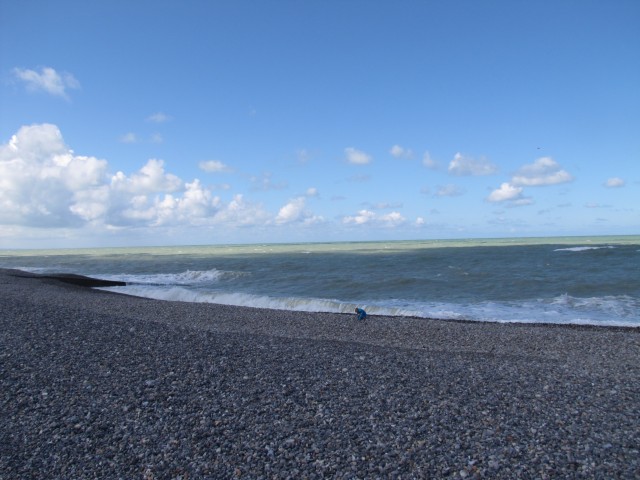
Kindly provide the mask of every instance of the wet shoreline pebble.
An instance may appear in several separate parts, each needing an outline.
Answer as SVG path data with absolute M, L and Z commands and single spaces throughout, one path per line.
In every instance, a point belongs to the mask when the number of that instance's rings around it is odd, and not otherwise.
M 125 296 L 0 270 L 0 381 L 3 417 L 0 423 L 0 478 L 614 478 L 640 477 L 640 331 L 636 329 L 496 324 L 374 317 L 358 323 L 355 316 L 276 311 L 215 305 L 164 302 Z

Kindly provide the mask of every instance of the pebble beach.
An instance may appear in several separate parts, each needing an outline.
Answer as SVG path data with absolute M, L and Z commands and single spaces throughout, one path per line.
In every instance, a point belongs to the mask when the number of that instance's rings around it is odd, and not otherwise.
M 368 478 L 640 478 L 640 328 L 444 321 L 401 317 L 371 316 L 359 323 L 354 315 L 311 313 L 153 300 L 97 290 L 81 277 L 39 276 L 14 270 L 0 270 L 0 396 L 3 408 L 0 423 L 0 478 L 122 478 L 126 479 L 249 478 Z

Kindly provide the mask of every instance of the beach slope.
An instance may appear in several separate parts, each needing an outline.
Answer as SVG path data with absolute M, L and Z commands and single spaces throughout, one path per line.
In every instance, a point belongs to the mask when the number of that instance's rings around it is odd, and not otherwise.
M 91 289 L 85 281 L 68 282 L 50 275 L 45 278 L 10 270 L 0 270 L 0 395 L 3 410 L 0 425 L 0 478 L 481 478 L 637 478 L 640 474 L 640 329 L 545 325 L 473 323 L 373 316 L 362 323 L 347 315 L 292 312 L 150 300 Z

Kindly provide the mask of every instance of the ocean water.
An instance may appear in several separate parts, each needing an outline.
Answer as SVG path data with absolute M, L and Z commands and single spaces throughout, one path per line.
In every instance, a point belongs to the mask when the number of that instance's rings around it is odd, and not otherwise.
M 128 282 L 126 286 L 108 290 L 152 298 L 193 302 L 206 302 L 302 311 L 353 312 L 356 305 L 365 308 L 369 314 L 483 321 L 582 324 L 640 327 L 640 236 L 588 237 L 381 242 L 200 246 L 59 250 L 0 250 L 0 267 L 21 269 L 39 273 L 65 272 Z

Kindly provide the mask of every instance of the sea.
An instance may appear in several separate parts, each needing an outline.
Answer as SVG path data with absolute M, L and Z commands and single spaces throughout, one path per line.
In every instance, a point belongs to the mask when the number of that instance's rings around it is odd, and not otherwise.
M 357 306 L 365 309 L 369 315 L 402 316 L 469 321 L 580 324 L 640 327 L 640 236 L 608 236 L 604 237 L 571 237 L 314 243 L 35 250 L 0 250 L 0 267 L 19 269 L 36 273 L 73 273 L 104 279 L 125 281 L 126 286 L 107 289 L 116 292 L 163 300 L 213 303 L 308 312 L 329 312 L 352 313 Z

